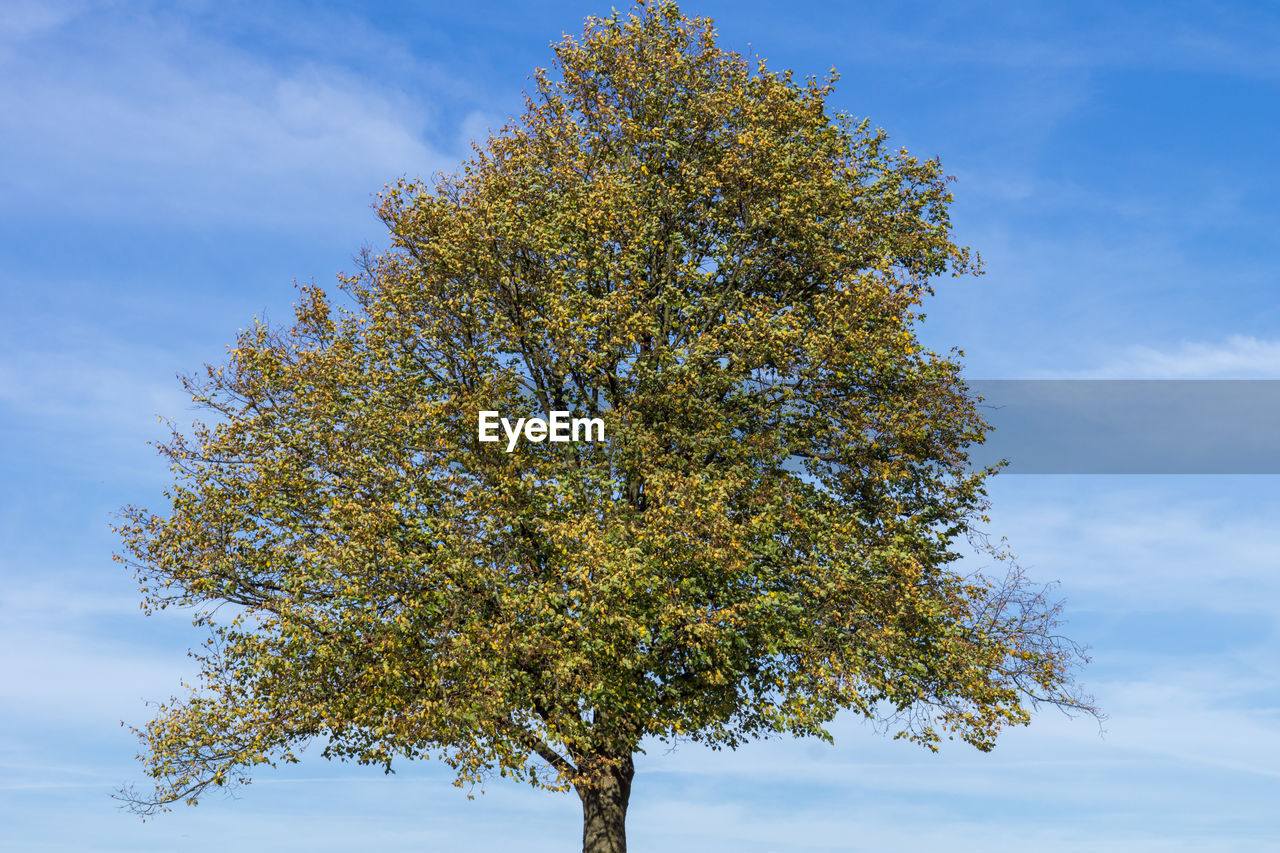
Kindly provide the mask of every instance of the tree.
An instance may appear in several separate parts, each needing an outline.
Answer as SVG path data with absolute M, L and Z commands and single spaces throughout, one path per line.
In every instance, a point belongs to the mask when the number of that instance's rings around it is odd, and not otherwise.
M 634 756 L 646 742 L 688 739 L 720 748 L 771 735 L 830 737 L 826 727 L 841 710 L 869 717 L 930 748 L 955 736 L 987 751 L 1003 726 L 1026 723 L 1036 703 L 1094 712 L 1073 681 L 1082 651 L 1055 631 L 1060 610 L 1015 570 L 994 579 L 958 571 L 962 544 L 982 545 L 987 469 L 972 470 L 966 451 L 987 429 L 963 384 L 958 355 L 926 351 L 916 339 L 920 305 L 938 275 L 978 272 L 977 258 L 951 241 L 948 182 L 939 165 L 890 148 L 883 132 L 826 110 L 834 79 L 801 82 L 717 47 L 710 20 L 684 18 L 672 3 L 652 3 L 627 16 L 588 20 L 583 37 L 556 44 L 554 72 L 539 68 L 525 109 L 454 174 L 392 184 L 378 198 L 393 246 L 341 280 L 342 302 L 305 287 L 290 329 L 258 324 L 240 336 L 225 363 L 183 383 L 214 420 L 161 446 L 177 472 L 167 517 L 129 506 L 120 529 L 148 608 L 191 606 L 210 634 L 191 695 L 165 704 L 139 734 L 154 793 L 127 796 L 144 813 L 247 778 L 255 765 L 296 761 L 299 746 L 321 740 L 325 757 L 379 765 L 434 755 L 449 763 L 462 786 L 497 774 L 581 797 L 587 853 L 623 852 Z M 480 411 L 522 416 L 566 410 L 605 421 L 604 441 L 485 443 L 476 435 Z

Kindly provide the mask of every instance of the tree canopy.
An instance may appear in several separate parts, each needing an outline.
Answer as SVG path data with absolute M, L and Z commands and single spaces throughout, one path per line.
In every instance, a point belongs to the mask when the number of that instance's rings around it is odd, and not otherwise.
M 392 248 L 363 255 L 337 297 L 305 287 L 290 328 L 257 324 L 239 337 L 227 360 L 184 382 L 211 418 L 162 445 L 176 472 L 165 516 L 130 506 L 120 529 L 148 608 L 189 605 L 209 632 L 197 685 L 162 707 L 140 733 L 155 792 L 131 797 L 142 810 L 188 801 L 321 741 L 325 756 L 374 764 L 438 756 L 464 784 L 496 774 L 583 797 L 585 850 L 621 852 L 634 755 L 648 742 L 686 739 L 724 748 L 772 734 L 824 737 L 838 712 L 861 714 L 931 748 L 951 736 L 987 751 L 1003 726 L 1026 723 L 1035 702 L 1092 711 L 1073 681 L 1081 650 L 1056 632 L 1059 610 L 1016 570 L 988 577 L 961 570 L 958 558 L 981 540 L 989 469 L 973 470 L 966 453 L 987 429 L 963 382 L 958 354 L 927 351 L 917 339 L 920 306 L 938 276 L 978 272 L 978 259 L 952 240 L 947 179 L 939 163 L 891 147 L 885 133 L 827 108 L 835 78 L 802 81 L 717 47 L 712 24 L 656 2 L 629 14 L 588 20 L 583 35 L 556 43 L 554 68 L 536 70 L 524 112 L 481 145 L 457 173 L 390 184 L 377 200 Z M 603 442 L 483 443 L 476 435 L 481 410 L 521 417 L 561 410 L 605 421 Z

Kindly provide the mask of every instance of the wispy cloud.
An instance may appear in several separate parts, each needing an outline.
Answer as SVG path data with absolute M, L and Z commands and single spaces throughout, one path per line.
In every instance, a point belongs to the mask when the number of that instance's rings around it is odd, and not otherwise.
M 985 2 L 963 2 L 943 5 L 902 4 L 864 13 L 869 25 L 848 31 L 814 25 L 811 18 L 800 16 L 777 28 L 811 44 L 827 44 L 838 41 L 853 47 L 860 61 L 879 64 L 1006 67 L 1032 70 L 1134 68 L 1158 70 L 1198 70 L 1273 78 L 1280 72 L 1280 63 L 1272 47 L 1280 30 L 1280 20 L 1265 3 L 1215 8 L 1211 21 L 1191 7 L 1172 4 L 1127 6 L 1103 3 L 1021 5 L 1007 8 Z M 956 30 L 966 30 L 972 37 L 954 38 Z M 971 29 L 978 20 L 985 23 L 975 32 Z M 1075 14 L 1090 6 L 1088 15 Z
M 1120 348 L 1098 366 L 1084 370 L 1049 372 L 1044 378 L 1139 379 L 1280 379 L 1280 339 L 1267 339 L 1244 335 L 1232 335 L 1219 342 L 1185 341 L 1168 348 L 1139 345 Z
M 80 2 L 58 2 L 54 0 L 8 0 L 0 9 L 0 56 L 10 46 L 20 41 L 58 28 L 81 12 L 88 4 Z
M 1280 593 L 1280 529 L 1273 523 L 1280 514 L 1272 477 L 1154 477 L 1140 478 L 1092 477 L 997 477 L 992 484 L 992 531 L 1009 536 L 1012 550 L 1038 580 L 1062 582 L 1062 591 L 1073 603 L 1082 598 L 1088 607 L 1136 614 L 1154 611 L 1257 616 L 1280 628 L 1280 617 L 1272 603 Z
M 112 221 L 311 225 L 335 216 L 366 215 L 370 194 L 400 174 L 429 174 L 453 162 L 426 141 L 433 119 L 428 104 L 340 65 L 267 60 L 174 21 L 142 12 L 124 16 L 100 10 L 77 17 L 31 15 L 11 27 L 25 37 L 9 39 L 0 60 L 0 129 L 7 150 L 0 172 L 10 212 L 74 214 Z M 58 39 L 40 38 L 57 29 Z
M 142 351 L 82 353 L 26 350 L 6 353 L 0 368 L 0 408 L 7 409 L 11 417 L 27 418 L 40 423 L 45 430 L 60 425 L 84 438 L 119 432 L 131 438 L 146 433 L 145 423 L 155 423 L 157 416 L 177 413 L 190 406 L 190 400 L 168 370 L 168 378 L 161 380 L 154 365 L 161 362 Z
M 9 440 L 22 450 L 3 467 L 9 477 L 0 493 L 12 501 L 0 511 L 0 528 L 34 512 L 49 495 L 52 484 L 79 477 L 80 488 L 89 490 L 84 473 L 92 470 L 94 480 L 112 479 L 115 483 L 143 480 L 150 482 L 165 465 L 148 441 L 168 439 L 170 433 L 160 420 L 168 417 L 184 431 L 199 414 L 175 375 L 174 365 L 191 366 L 174 351 L 99 337 L 78 347 L 59 349 L 32 341 L 24 347 L 0 345 L 0 421 Z

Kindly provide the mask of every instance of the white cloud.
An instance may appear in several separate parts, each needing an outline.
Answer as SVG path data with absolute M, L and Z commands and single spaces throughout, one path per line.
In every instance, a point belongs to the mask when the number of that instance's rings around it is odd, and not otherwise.
M 0 62 L 0 132 L 7 140 L 0 181 L 7 185 L 10 209 L 78 214 L 119 221 L 304 225 L 358 216 L 368 222 L 370 195 L 400 174 L 429 174 L 452 163 L 425 140 L 433 120 L 429 106 L 395 88 L 334 66 L 295 62 L 271 63 L 190 29 L 142 14 L 126 20 L 91 13 L 52 44 L 20 42 Z
M 1276 571 L 1280 545 L 1280 529 L 1273 523 L 1280 511 L 1271 477 L 1155 477 L 1146 478 L 1001 476 L 992 483 L 992 531 L 1010 538 L 1012 550 L 1036 579 L 1060 581 L 1067 600 L 1087 597 L 1090 607 L 1115 612 L 1188 611 L 1216 617 L 1225 614 L 1280 620 L 1273 602 L 1280 598 L 1280 572 Z
M 459 132 L 460 148 L 467 149 L 474 143 L 483 146 L 491 135 L 497 134 L 508 121 L 495 112 L 478 110 L 467 114 L 461 124 Z
M 97 339 L 97 347 L 47 348 L 53 342 L 21 348 L 0 348 L 0 414 L 25 459 L 39 459 L 45 471 L 42 490 L 36 492 L 34 503 L 45 497 L 58 476 L 51 469 L 73 472 L 85 480 L 84 472 L 92 471 L 94 480 L 153 482 L 167 464 L 147 442 L 169 439 L 169 430 L 159 418 L 171 418 L 180 430 L 188 431 L 192 420 L 201 416 L 179 382 L 171 365 L 187 363 L 173 353 L 157 348 L 124 344 L 108 339 Z M 1 518 L 28 508 L 17 502 L 0 515 Z
M 162 700 L 180 691 L 181 679 L 195 674 L 183 648 L 171 649 L 168 654 L 116 640 L 106 631 L 79 630 L 66 626 L 47 627 L 42 613 L 15 614 L 6 608 L 7 623 L 0 631 L 0 645 L 6 650 L 0 665 L 0 704 L 7 719 L 46 726 L 57 721 L 83 734 L 107 734 L 122 718 L 136 722 L 146 716 L 145 700 Z
M 54 0 L 6 0 L 5 4 L 0 4 L 0 51 L 4 50 L 9 44 L 54 30 L 73 18 L 85 8 L 86 3 L 67 3 Z
M 1140 379 L 1280 379 L 1280 341 L 1242 335 L 1233 335 L 1220 342 L 1185 341 L 1175 346 L 1163 349 L 1151 346 L 1135 345 L 1122 350 L 1094 369 L 1054 374 L 1053 378 Z
M 87 436 L 117 429 L 132 436 L 145 434 L 147 423 L 154 424 L 158 414 L 174 415 L 191 405 L 189 396 L 183 392 L 176 378 L 161 379 L 149 365 L 155 364 L 140 353 L 76 353 L 53 351 L 26 350 L 5 355 L 5 363 L 0 365 L 0 405 L 18 415 L 40 420 L 44 427 L 59 425 Z
M 1175 4 L 1153 7 L 1129 7 L 1122 4 L 1099 4 L 1085 18 L 1067 13 L 1073 7 L 1049 4 L 994 9 L 990 4 L 956 3 L 929 9 L 926 15 L 899 13 L 892 6 L 878 16 L 871 12 L 868 25 L 856 31 L 814 25 L 810 16 L 799 16 L 786 24 L 770 20 L 771 27 L 809 45 L 836 43 L 849 48 L 861 63 L 921 65 L 922 60 L 945 66 L 993 66 L 1039 72 L 1050 70 L 1144 69 L 1211 72 L 1274 79 L 1280 68 L 1273 46 L 1277 35 L 1277 21 L 1268 8 L 1218 7 L 1210 20 Z M 957 30 L 969 31 L 985 17 L 989 18 L 973 38 L 955 38 Z

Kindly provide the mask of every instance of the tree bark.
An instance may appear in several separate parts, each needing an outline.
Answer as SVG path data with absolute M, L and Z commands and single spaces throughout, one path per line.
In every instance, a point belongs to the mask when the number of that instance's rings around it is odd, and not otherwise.
M 583 836 L 583 853 L 626 853 L 625 821 L 634 773 L 633 759 L 629 756 L 614 765 L 604 769 L 592 784 L 579 787 L 577 791 L 583 804 L 584 825 Z

